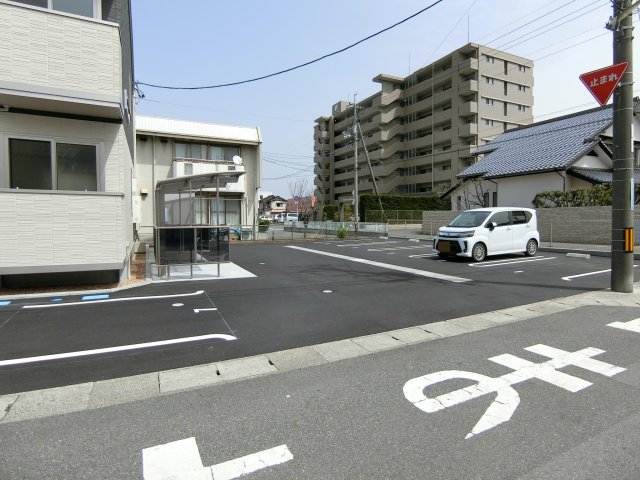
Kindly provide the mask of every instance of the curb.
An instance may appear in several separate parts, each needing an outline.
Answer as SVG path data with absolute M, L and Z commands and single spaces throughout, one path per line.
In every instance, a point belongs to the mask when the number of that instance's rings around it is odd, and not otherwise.
M 139 375 L 0 396 L 0 425 L 10 423 L 89 410 L 159 397 L 193 389 L 207 387 L 326 364 L 449 337 L 574 309 L 585 306 L 609 306 L 640 307 L 640 284 L 635 284 L 636 289 L 630 294 L 607 291 L 588 292 L 568 297 L 545 301 L 381 333 L 243 358 Z

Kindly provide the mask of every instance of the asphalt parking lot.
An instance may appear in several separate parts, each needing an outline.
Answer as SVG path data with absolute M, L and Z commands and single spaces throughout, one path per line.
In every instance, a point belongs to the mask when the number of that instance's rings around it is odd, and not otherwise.
M 6 301 L 0 307 L 0 394 L 107 379 L 248 356 L 387 331 L 515 306 L 609 287 L 609 257 L 584 258 L 542 251 L 533 259 L 519 255 L 497 257 L 478 264 L 460 259 L 444 261 L 431 254 L 430 242 L 393 239 L 247 244 L 234 244 L 230 260 L 256 277 L 185 282 L 158 283 L 86 298 L 50 296 Z

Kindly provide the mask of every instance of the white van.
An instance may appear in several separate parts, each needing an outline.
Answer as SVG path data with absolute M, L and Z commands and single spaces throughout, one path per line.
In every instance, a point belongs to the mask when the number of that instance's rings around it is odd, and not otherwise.
M 298 214 L 294 212 L 288 212 L 284 214 L 283 215 L 283 222 L 286 223 L 291 222 L 298 221 Z
M 434 251 L 442 258 L 453 256 L 469 257 L 478 262 L 482 261 L 489 255 L 516 253 L 523 253 L 528 256 L 532 256 L 536 254 L 540 239 L 537 229 L 537 218 L 535 210 L 526 208 L 508 207 L 493 207 L 468 210 L 455 217 L 449 225 L 440 228 L 433 242 Z

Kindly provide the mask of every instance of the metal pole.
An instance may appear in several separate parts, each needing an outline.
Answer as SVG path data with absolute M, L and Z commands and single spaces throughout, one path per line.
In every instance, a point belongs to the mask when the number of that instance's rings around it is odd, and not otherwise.
M 357 226 L 359 219 L 359 207 L 358 176 L 358 123 L 357 112 L 356 95 L 354 95 L 354 120 L 353 129 L 354 151 L 354 218 Z
M 633 27 L 631 14 L 623 15 L 631 4 L 631 0 L 615 0 L 613 6 L 613 50 L 614 64 L 629 62 L 629 65 L 614 94 L 613 109 L 613 171 L 612 194 L 612 226 L 611 289 L 616 292 L 633 293 L 633 223 L 634 187 L 632 144 L 633 101 L 632 36 Z

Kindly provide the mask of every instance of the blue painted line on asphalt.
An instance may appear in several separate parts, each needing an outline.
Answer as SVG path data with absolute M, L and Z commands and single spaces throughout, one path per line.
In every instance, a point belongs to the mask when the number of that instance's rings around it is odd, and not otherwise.
M 100 294 L 98 295 L 90 295 L 84 296 L 80 299 L 83 300 L 100 300 L 109 298 L 109 295 L 107 294 Z
M 6 306 L 10 304 L 12 302 L 10 301 L 0 301 L 0 306 Z
M 64 300 L 61 298 L 55 298 L 50 300 L 52 302 L 61 302 Z

